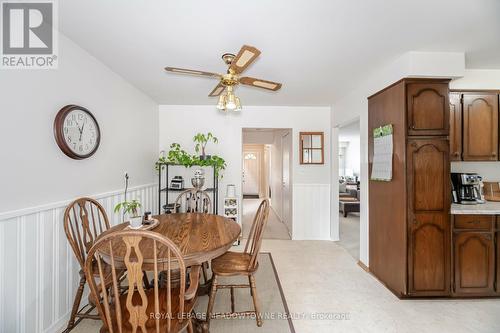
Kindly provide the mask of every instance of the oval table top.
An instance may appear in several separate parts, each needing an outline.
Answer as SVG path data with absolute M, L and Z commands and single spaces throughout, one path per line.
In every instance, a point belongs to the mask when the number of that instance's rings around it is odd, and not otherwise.
M 225 253 L 239 237 L 241 230 L 239 224 L 232 220 L 219 215 L 200 213 L 174 213 L 154 216 L 154 218 L 159 220 L 159 225 L 150 230 L 165 236 L 174 242 L 181 251 L 186 267 L 194 265 L 200 265 Z M 125 256 L 125 246 L 113 246 L 113 256 L 116 260 Z M 128 226 L 128 223 L 122 223 L 111 228 L 99 236 L 99 239 L 112 232 L 122 230 Z M 146 248 L 143 254 L 145 258 L 153 258 L 152 247 L 150 254 Z M 109 256 L 107 247 L 99 250 L 102 255 Z

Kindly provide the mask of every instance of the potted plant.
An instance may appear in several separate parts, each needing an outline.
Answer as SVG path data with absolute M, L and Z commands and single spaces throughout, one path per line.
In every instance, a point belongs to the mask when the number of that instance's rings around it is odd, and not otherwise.
M 141 203 L 137 200 L 135 199 L 131 201 L 124 201 L 120 203 L 119 203 L 115 206 L 114 211 L 116 213 L 123 209 L 123 214 L 127 216 L 130 222 L 130 227 L 135 229 L 139 228 L 142 224 L 142 217 L 139 212 L 140 206 L 141 208 Z
M 200 153 L 201 150 L 200 160 L 204 160 L 211 157 L 209 156 L 211 155 L 206 155 L 205 149 L 208 142 L 218 143 L 218 139 L 210 132 L 206 133 L 208 134 L 199 133 L 194 136 L 193 141 L 196 143 L 195 148 L 196 153 Z

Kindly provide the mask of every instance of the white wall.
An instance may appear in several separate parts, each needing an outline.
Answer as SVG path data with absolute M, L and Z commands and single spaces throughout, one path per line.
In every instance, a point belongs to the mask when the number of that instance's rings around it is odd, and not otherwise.
M 274 140 L 275 132 L 274 130 L 253 130 L 249 131 L 244 129 L 243 133 L 243 137 L 242 139 L 244 144 L 272 144 Z
M 113 206 L 122 200 L 123 172 L 127 170 L 131 178 L 131 197 L 140 197 L 145 209 L 155 209 L 156 195 L 154 164 L 158 151 L 157 104 L 68 39 L 59 34 L 59 68 L 55 70 L 2 70 L 0 74 L 0 110 L 2 117 L 0 124 L 1 165 L 0 180 L 0 332 L 60 332 L 67 322 L 79 276 L 79 268 L 63 232 L 63 215 L 65 206 L 77 196 L 90 195 L 99 199 L 107 211 L 113 224 L 119 221 L 112 213 Z M 66 104 L 77 104 L 88 108 L 98 120 L 102 135 L 100 148 L 92 158 L 79 161 L 68 158 L 58 148 L 53 137 L 53 121 L 58 110 Z
M 294 187 L 299 186 L 316 189 L 316 195 L 329 201 L 330 189 L 330 137 L 330 107 L 280 107 L 246 106 L 241 113 L 235 113 L 225 114 L 216 110 L 213 105 L 203 106 L 189 106 L 161 105 L 159 109 L 159 143 L 160 149 L 167 149 L 172 142 L 178 142 L 189 151 L 194 151 L 194 145 L 192 139 L 195 133 L 212 131 L 219 139 L 219 145 L 212 145 L 207 148 L 208 153 L 220 154 L 227 162 L 228 166 L 220 185 L 222 198 L 225 191 L 225 184 L 236 184 L 238 195 L 241 195 L 242 145 L 242 128 L 291 128 L 293 141 L 293 162 L 292 166 L 293 192 L 293 230 L 299 230 L 293 235 L 293 239 L 330 239 L 329 206 L 318 215 L 315 207 L 315 196 L 302 198 L 303 191 L 296 192 Z M 298 155 L 299 131 L 325 131 L 325 165 L 300 165 Z
M 153 182 L 155 178 L 153 164 L 158 152 L 157 104 L 64 36 L 60 35 L 59 69 L 53 70 L 2 70 L 0 76 L 0 108 L 2 116 L 0 123 L 1 164 L 0 183 L 0 213 L 49 203 L 79 196 L 105 192 L 122 188 L 124 171 L 128 171 L 132 185 L 140 185 Z M 85 160 L 72 160 L 62 153 L 55 142 L 53 132 L 53 121 L 58 111 L 67 104 L 76 104 L 89 108 L 99 123 L 101 134 L 101 144 L 95 155 Z
M 368 266 L 369 262 L 368 245 L 368 216 L 369 212 L 368 207 L 368 134 L 368 106 L 367 97 L 404 77 L 461 77 L 464 73 L 464 53 L 444 52 L 407 52 L 399 57 L 391 60 L 385 65 L 366 75 L 366 79 L 358 84 L 351 92 L 332 105 L 332 127 L 338 127 L 360 117 L 360 179 L 361 183 L 360 194 L 360 261 Z M 338 177 L 334 172 L 332 182 L 332 191 L 338 191 Z M 337 214 L 332 214 L 332 228 L 338 229 L 339 225 Z M 334 230 L 331 235 L 338 235 L 338 230 Z
M 339 128 L 339 142 L 343 142 L 347 143 L 345 154 L 345 168 L 348 175 L 357 175 L 359 178 L 360 172 L 360 124 L 358 119 L 357 121 Z
M 271 200 L 271 204 L 273 209 L 282 222 L 283 220 L 283 213 L 282 209 L 283 191 L 282 183 L 283 177 L 283 167 L 282 144 L 282 137 L 288 132 L 290 132 L 290 130 L 283 129 L 274 131 L 273 143 L 270 145 L 271 157 Z

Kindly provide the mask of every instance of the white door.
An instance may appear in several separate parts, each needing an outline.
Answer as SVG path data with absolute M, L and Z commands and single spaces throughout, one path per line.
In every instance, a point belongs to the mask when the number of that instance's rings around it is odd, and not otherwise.
M 259 195 L 260 176 L 260 152 L 256 151 L 245 150 L 243 156 L 244 161 L 243 162 L 243 178 L 242 176 L 243 184 L 243 195 Z
M 290 232 L 292 232 L 292 224 L 291 201 L 290 178 L 290 174 L 291 152 L 292 140 L 290 132 L 289 132 L 282 136 L 282 212 L 283 216 L 282 217 Z

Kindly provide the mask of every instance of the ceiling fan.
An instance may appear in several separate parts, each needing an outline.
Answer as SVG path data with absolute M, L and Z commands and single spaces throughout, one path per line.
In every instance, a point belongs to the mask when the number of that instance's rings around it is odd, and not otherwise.
M 243 46 L 237 55 L 226 53 L 221 57 L 228 67 L 226 74 L 221 74 L 209 72 L 171 67 L 165 67 L 165 71 L 176 73 L 203 76 L 219 79 L 219 84 L 210 92 L 209 97 L 219 96 L 219 100 L 217 106 L 218 110 L 231 111 L 241 111 L 241 104 L 239 98 L 235 96 L 233 90 L 236 85 L 240 84 L 252 86 L 269 90 L 276 91 L 282 87 L 281 83 L 274 82 L 241 75 L 255 60 L 261 53 L 257 48 L 243 44 Z

